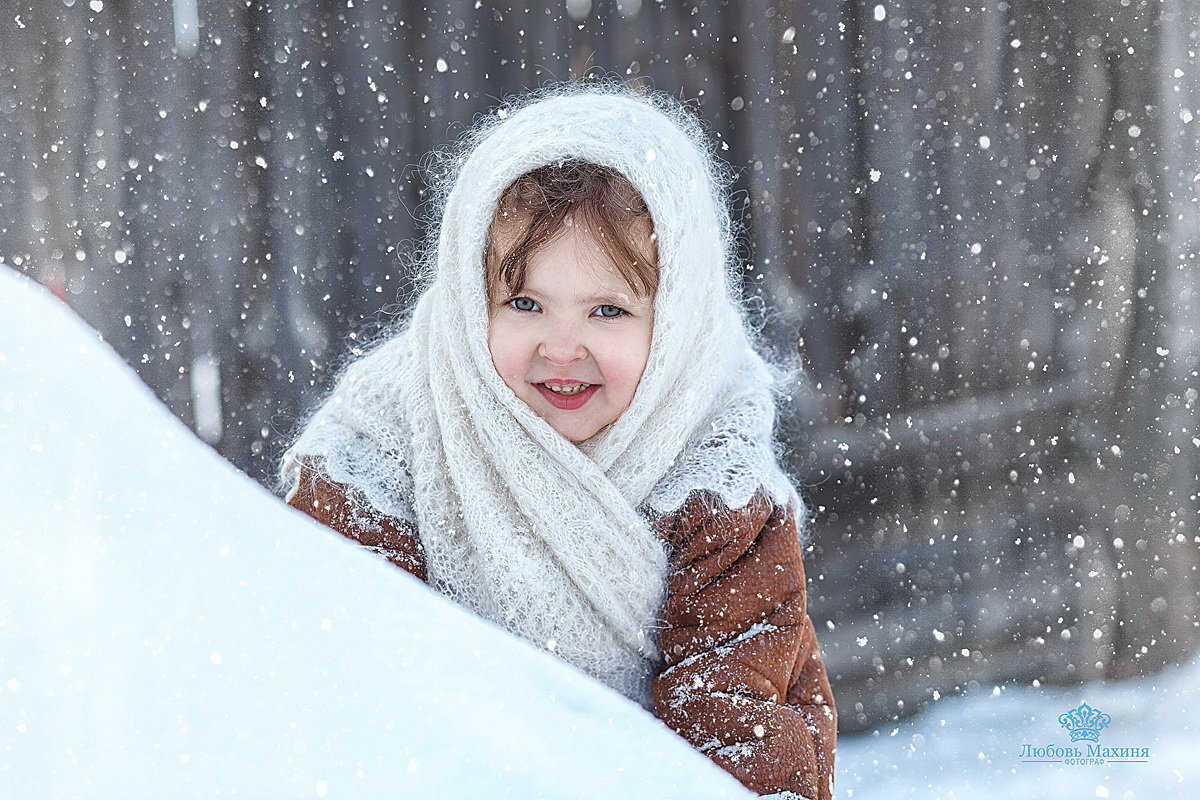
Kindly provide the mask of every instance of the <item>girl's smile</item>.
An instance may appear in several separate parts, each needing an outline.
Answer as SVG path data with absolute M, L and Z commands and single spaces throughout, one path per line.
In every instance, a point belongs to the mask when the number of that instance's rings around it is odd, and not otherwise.
M 534 385 L 552 405 L 561 410 L 574 410 L 583 406 L 594 394 L 601 387 L 597 384 L 575 384 L 567 383 L 559 384 L 555 383 L 541 382 Z M 572 388 L 557 388 L 560 386 Z
M 529 255 L 524 284 L 515 295 L 492 286 L 488 345 L 494 366 L 507 386 L 560 434 L 574 442 L 584 441 L 618 418 L 630 405 L 648 360 L 653 322 L 653 300 L 636 293 L 625 281 L 588 230 L 568 217 L 564 231 Z

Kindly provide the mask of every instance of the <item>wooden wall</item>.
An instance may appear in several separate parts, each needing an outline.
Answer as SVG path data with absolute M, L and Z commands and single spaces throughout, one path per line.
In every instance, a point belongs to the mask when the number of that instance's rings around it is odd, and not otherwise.
M 816 72 L 803 114 L 816 132 L 806 190 L 815 194 L 805 256 L 789 272 L 812 304 L 803 344 L 814 365 L 806 412 L 794 419 L 803 468 L 826 523 L 817 528 L 815 615 L 835 623 L 824 634 L 846 728 L 862 728 L 956 690 L 1008 680 L 1073 681 L 1147 673 L 1192 653 L 1197 641 L 1197 324 L 1197 124 L 1197 10 L 1180 3 L 990 3 L 970 8 L 940 1 L 895 4 L 829 4 L 810 13 L 809 43 L 842 22 L 847 42 L 808 61 Z
M 1192 654 L 1199 638 L 1197 366 L 1199 12 L 1179 0 L 1159 2 L 805 2 L 415 2 L 199 3 L 199 45 L 186 46 L 186 4 L 144 0 L 20 0 L 0 24 L 0 257 L 51 286 L 104 334 L 172 409 L 235 464 L 263 481 L 301 413 L 319 396 L 353 339 L 368 336 L 406 301 L 412 284 L 403 259 L 423 232 L 423 159 L 505 94 L 593 70 L 626 76 L 693 100 L 740 174 L 733 210 L 745 226 L 746 290 L 773 345 L 802 352 L 806 369 L 783 427 L 805 495 L 818 510 L 809 558 L 812 604 L 847 730 L 878 724 L 951 692 L 1007 680 L 1071 681 L 1146 673 Z

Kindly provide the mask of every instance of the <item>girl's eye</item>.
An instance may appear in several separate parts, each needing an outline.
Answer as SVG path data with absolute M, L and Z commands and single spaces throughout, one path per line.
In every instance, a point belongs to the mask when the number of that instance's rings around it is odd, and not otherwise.
M 605 318 L 616 318 L 627 313 L 625 310 L 613 305 L 602 305 L 597 307 L 594 313 L 596 315 Z
M 517 297 L 508 301 L 509 305 L 517 310 L 525 312 L 531 312 L 539 310 L 537 303 L 528 297 Z

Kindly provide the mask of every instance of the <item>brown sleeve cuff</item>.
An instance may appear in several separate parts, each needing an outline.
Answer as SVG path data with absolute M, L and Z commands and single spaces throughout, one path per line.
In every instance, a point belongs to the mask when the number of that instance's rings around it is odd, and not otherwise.
M 323 473 L 318 462 L 302 462 L 297 487 L 287 501 L 289 505 L 305 513 L 349 539 L 378 554 L 421 580 L 426 581 L 425 561 L 419 538 L 411 525 L 401 520 L 377 512 L 349 486 L 331 481 Z

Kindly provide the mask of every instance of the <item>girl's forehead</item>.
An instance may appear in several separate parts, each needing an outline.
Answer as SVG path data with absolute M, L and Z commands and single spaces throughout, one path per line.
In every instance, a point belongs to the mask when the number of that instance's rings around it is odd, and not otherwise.
M 649 300 L 629 284 L 598 245 L 577 249 L 569 242 L 564 241 L 557 244 L 553 242 L 533 253 L 529 260 L 523 290 L 560 301 L 586 305 L 617 300 L 625 304 L 645 302 Z

